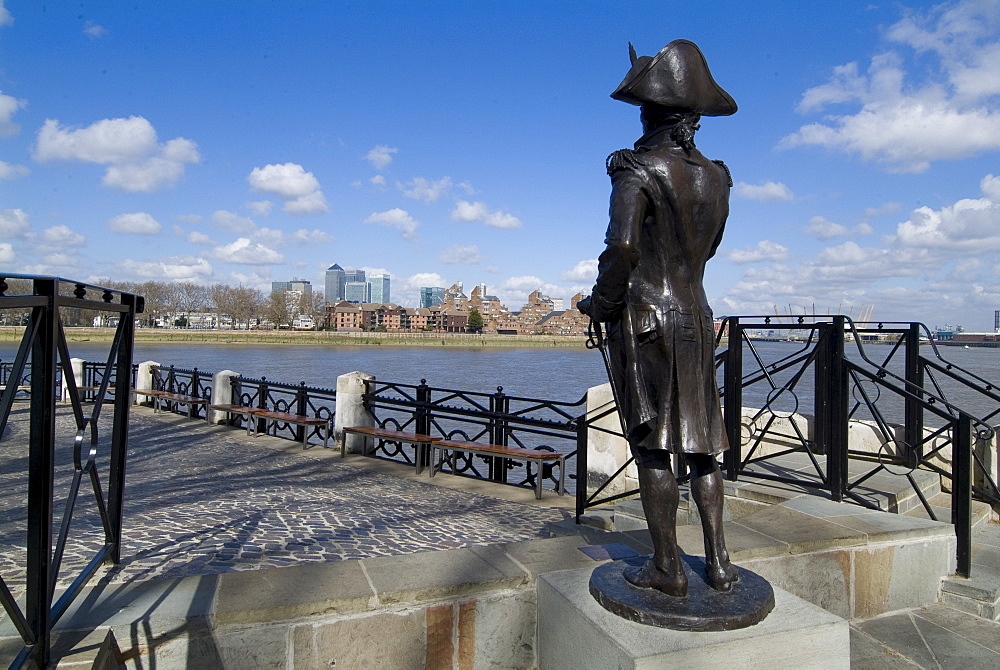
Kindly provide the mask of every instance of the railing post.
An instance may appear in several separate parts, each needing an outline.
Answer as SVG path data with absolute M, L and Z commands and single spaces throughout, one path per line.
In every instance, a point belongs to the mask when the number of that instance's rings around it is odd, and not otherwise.
M 129 311 L 120 315 L 118 327 L 121 337 L 115 365 L 115 385 L 114 414 L 111 438 L 111 450 L 109 464 L 109 490 L 108 503 L 109 525 L 115 535 L 107 540 L 114 543 L 110 559 L 116 564 L 120 562 L 121 537 L 123 524 L 123 506 L 127 459 L 127 446 L 131 400 L 132 365 L 136 306 L 135 296 L 122 294 L 122 302 L 130 307 Z
M 955 435 L 953 445 L 952 502 L 952 523 L 955 528 L 957 544 L 957 575 L 967 578 L 971 576 L 972 543 L 971 513 L 972 475 L 973 463 L 972 450 L 973 440 L 972 417 L 961 411 L 955 424 Z
M 724 423 L 730 449 L 724 453 L 724 466 L 727 480 L 737 481 L 742 458 L 741 449 L 743 349 L 742 345 L 743 330 L 738 317 L 730 317 L 725 321 L 728 325 L 728 343 L 724 369 Z
M 306 382 L 302 380 L 296 392 L 296 408 L 295 413 L 300 415 L 305 416 L 308 408 L 308 394 L 306 388 Z M 300 442 L 304 441 L 306 426 L 298 426 L 296 429 L 296 440 Z
M 49 586 L 51 579 L 54 445 L 55 439 L 55 378 L 58 329 L 57 283 L 49 279 L 35 279 L 34 284 L 35 293 L 46 298 L 46 306 L 33 308 L 32 317 L 38 325 L 32 345 L 31 366 L 30 427 L 27 522 L 25 616 L 36 645 L 30 657 L 39 669 L 49 666 L 51 592 Z
M 589 466 L 588 465 L 588 439 L 589 423 L 586 412 L 576 419 L 576 436 L 577 440 L 576 459 L 576 523 L 580 524 L 580 518 L 586 507 L 588 493 L 587 488 Z
M 509 439 L 508 431 L 509 427 L 505 417 L 509 410 L 509 399 L 505 396 L 502 386 L 497 386 L 497 392 L 490 397 L 490 407 L 491 415 L 489 421 L 489 431 L 491 443 L 503 446 L 507 446 Z M 490 458 L 490 480 L 502 482 L 507 482 L 507 470 L 508 460 L 499 456 Z
M 201 397 L 200 392 L 200 376 L 198 372 L 198 368 L 194 367 L 192 370 L 192 374 L 190 383 L 189 394 L 194 397 Z M 198 408 L 198 404 L 193 403 L 189 405 L 188 414 L 191 419 L 197 417 Z M 206 413 L 208 411 L 206 407 Z
M 269 392 L 267 381 L 265 376 L 261 376 L 258 386 L 258 390 L 257 407 L 261 409 L 268 409 L 267 400 Z M 255 417 L 250 420 L 256 421 L 256 432 L 266 432 L 266 419 Z
M 170 393 L 176 393 L 176 388 L 175 367 L 173 363 L 169 367 L 167 374 L 166 390 Z
M 431 394 L 431 389 L 426 383 L 426 379 L 421 378 L 419 385 L 416 390 L 417 404 L 415 422 L 416 432 L 425 435 L 431 434 L 431 414 L 430 410 Z M 430 465 L 430 455 L 428 452 L 421 466 L 426 467 Z M 414 458 L 422 458 L 419 450 Z
M 817 346 L 815 366 L 815 411 L 814 426 L 815 442 L 826 454 L 828 484 L 834 501 L 842 501 L 847 488 L 848 470 L 848 396 L 846 368 L 844 358 L 844 329 L 846 325 L 846 317 L 838 315 L 832 318 L 832 322 L 821 326 L 822 330 Z
M 923 408 L 921 404 L 921 393 L 924 383 L 924 370 L 919 350 L 920 344 L 919 338 L 920 330 L 918 323 L 911 323 L 907 331 L 904 335 L 905 353 L 905 377 L 907 384 L 906 390 L 914 396 L 906 396 L 904 403 L 904 439 L 906 446 L 906 467 L 915 468 L 922 457 L 924 433 L 923 426 Z

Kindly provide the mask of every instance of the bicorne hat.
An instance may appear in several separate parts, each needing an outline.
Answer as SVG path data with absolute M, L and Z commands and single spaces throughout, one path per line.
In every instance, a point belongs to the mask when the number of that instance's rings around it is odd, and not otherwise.
M 737 110 L 737 105 L 731 96 L 714 81 L 705 58 L 698 46 L 687 40 L 679 39 L 671 42 L 654 56 L 636 57 L 634 48 L 630 42 L 629 47 L 632 68 L 610 97 L 635 105 L 654 104 L 659 106 L 686 110 L 705 116 L 724 116 L 734 114 Z

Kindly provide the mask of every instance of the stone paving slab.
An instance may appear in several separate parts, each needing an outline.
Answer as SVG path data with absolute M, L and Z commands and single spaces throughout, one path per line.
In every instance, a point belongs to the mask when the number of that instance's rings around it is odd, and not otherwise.
M 443 487 L 418 478 L 403 478 L 364 465 L 373 460 L 359 456 L 343 460 L 318 446 L 305 451 L 291 441 L 267 436 L 249 438 L 244 431 L 133 407 L 125 499 L 122 562 L 103 578 L 114 583 L 220 573 L 483 545 L 547 537 L 546 524 L 571 517 L 566 496 L 546 496 L 563 508 L 523 504 L 463 490 L 454 481 Z M 27 406 L 14 409 L 0 452 L 0 574 L 14 592 L 24 588 L 24 510 L 26 495 Z M 58 582 L 64 587 L 104 542 L 94 501 L 80 497 Z M 70 480 L 73 427 L 69 406 L 59 406 L 57 418 L 59 439 L 56 501 L 62 504 Z M 98 465 L 103 467 L 110 435 L 110 410 L 101 414 Z M 480 490 L 512 489 L 504 486 L 483 484 Z M 531 492 L 515 492 L 533 498 Z

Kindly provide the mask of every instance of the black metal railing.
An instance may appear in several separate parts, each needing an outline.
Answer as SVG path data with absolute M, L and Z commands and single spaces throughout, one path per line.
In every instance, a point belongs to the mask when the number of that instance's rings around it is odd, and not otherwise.
M 827 491 L 835 501 L 847 500 L 875 510 L 882 507 L 866 486 L 876 474 L 887 473 L 904 477 L 931 519 L 938 518 L 914 476 L 916 469 L 927 470 L 951 482 L 951 522 L 956 525 L 958 573 L 967 576 L 971 569 L 971 494 L 1000 505 L 1000 491 L 981 454 L 972 449 L 976 441 L 991 440 L 1000 406 L 976 412 L 967 409 L 970 392 L 996 404 L 1000 399 L 993 384 L 944 360 L 933 345 L 931 358 L 920 354 L 921 340 L 928 341 L 929 333 L 923 324 L 856 324 L 843 315 L 800 317 L 792 323 L 775 323 L 771 317 L 730 317 L 724 322 L 729 344 L 716 357 L 723 379 L 721 391 L 730 450 L 724 456 L 727 479 L 749 476 Z M 875 450 L 852 448 L 849 439 L 850 421 L 866 421 L 879 444 Z M 762 330 L 782 334 L 793 343 L 770 358 L 754 335 Z M 792 454 L 803 457 L 803 467 L 793 470 L 774 466 L 774 460 Z M 966 401 L 949 398 L 960 388 Z M 852 474 L 849 459 L 856 464 Z
M 177 368 L 173 365 L 166 367 L 154 365 L 150 367 L 152 388 L 159 391 L 205 399 L 211 402 L 213 373 L 200 372 L 197 367 L 191 369 Z M 209 410 L 196 403 L 186 404 L 183 414 L 192 418 L 203 418 L 200 412 Z M 174 413 L 182 413 L 179 408 L 184 403 L 165 403 L 165 409 Z
M 575 403 L 506 395 L 500 386 L 493 394 L 431 387 L 422 379 L 418 385 L 379 380 L 367 380 L 364 401 L 379 427 L 432 435 L 452 439 L 551 451 L 566 454 L 568 481 L 575 478 L 574 460 L 580 452 L 579 414 L 586 401 L 585 396 Z M 551 465 L 542 465 L 540 473 L 536 465 L 520 463 L 504 457 L 464 455 L 455 460 L 454 473 L 533 489 L 539 476 L 552 482 L 554 488 L 558 488 L 558 480 Z M 410 463 L 414 462 L 400 444 L 376 439 L 374 454 L 380 457 Z M 452 464 L 446 464 L 449 472 Z
M 129 418 L 129 389 L 135 316 L 144 309 L 142 296 L 53 277 L 6 275 L 0 278 L 0 309 L 26 314 L 24 330 L 0 395 L 0 438 L 9 443 L 25 437 L 24 444 L 5 444 L 6 455 L 23 453 L 27 455 L 23 608 L 18 604 L 5 577 L 0 574 L 0 601 L 24 645 L 9 667 L 49 667 L 51 630 L 102 563 L 119 561 L 122 524 L 122 507 Z M 85 408 L 80 388 L 72 372 L 70 355 L 61 317 L 63 308 L 116 314 L 119 318 L 93 403 Z M 104 540 L 87 565 L 57 597 L 62 559 L 77 510 L 85 508 L 84 502 L 98 513 Z M 57 384 L 61 373 L 76 433 L 68 445 L 62 444 L 57 431 Z M 112 377 L 116 379 L 110 439 L 101 440 L 99 422 Z M 12 413 L 20 385 L 29 387 L 27 418 L 20 409 Z M 68 477 L 64 506 L 57 511 L 56 497 L 64 492 L 55 488 L 57 470 Z M 89 480 L 93 499 L 80 495 L 84 480 Z M 57 528 L 53 519 L 58 511 L 62 514 Z
M 336 390 L 307 386 L 304 381 L 297 385 L 274 382 L 262 377 L 258 379 L 239 376 L 231 378 L 233 404 L 326 419 L 332 425 L 335 417 L 336 405 Z M 262 432 L 270 428 L 272 434 L 302 442 L 305 430 L 309 430 L 309 437 L 314 436 L 322 441 L 323 433 L 320 426 L 309 427 L 255 417 L 257 431 Z M 238 423 L 241 419 L 238 415 L 231 420 Z

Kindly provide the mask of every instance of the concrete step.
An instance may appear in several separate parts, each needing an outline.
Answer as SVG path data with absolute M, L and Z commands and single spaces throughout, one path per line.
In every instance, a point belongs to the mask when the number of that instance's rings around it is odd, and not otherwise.
M 993 621 L 1000 621 L 1000 523 L 989 522 L 982 524 L 974 530 L 973 537 L 971 577 L 967 579 L 956 576 L 951 576 L 944 579 L 942 585 L 941 599 L 942 603 Z
M 937 521 L 951 522 L 951 494 L 942 492 L 928 499 Z M 989 504 L 981 501 L 973 500 L 972 505 L 972 527 L 976 529 L 987 524 L 990 518 L 992 509 Z M 932 518 L 921 504 L 905 512 L 906 515 L 918 518 Z

